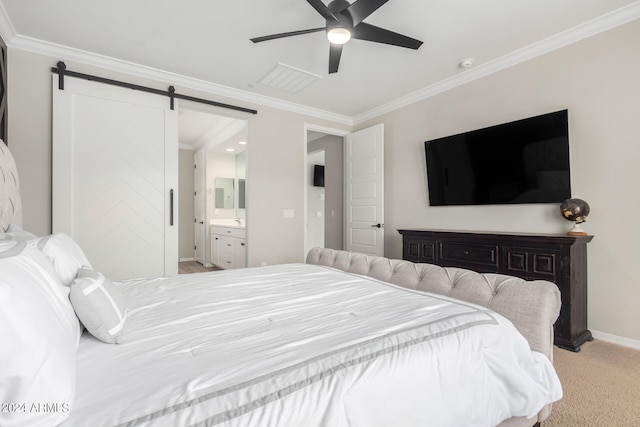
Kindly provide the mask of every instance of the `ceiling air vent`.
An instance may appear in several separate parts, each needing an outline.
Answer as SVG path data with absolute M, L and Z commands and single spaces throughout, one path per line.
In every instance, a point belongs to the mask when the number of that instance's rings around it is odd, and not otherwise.
M 292 67 L 279 63 L 274 67 L 257 83 L 270 87 L 295 93 L 299 92 L 321 78 L 321 76 Z

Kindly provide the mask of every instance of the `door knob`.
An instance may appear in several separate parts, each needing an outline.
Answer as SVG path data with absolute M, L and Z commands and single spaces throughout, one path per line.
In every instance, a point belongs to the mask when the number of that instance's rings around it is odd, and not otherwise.
M 377 224 L 371 225 L 371 227 L 380 228 L 384 227 L 382 226 L 384 225 L 379 223 Z

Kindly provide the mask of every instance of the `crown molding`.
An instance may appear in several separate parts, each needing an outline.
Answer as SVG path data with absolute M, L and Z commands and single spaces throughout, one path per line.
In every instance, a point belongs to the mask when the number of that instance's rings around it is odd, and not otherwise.
M 354 126 L 379 116 L 404 107 L 513 66 L 630 22 L 640 18 L 640 0 L 626 6 L 538 42 L 449 78 L 443 80 L 400 98 L 353 117 L 346 116 L 232 88 L 225 86 L 121 60 L 28 37 L 17 35 L 4 7 L 0 0 L 0 35 L 8 47 L 54 57 L 63 60 L 74 61 L 114 71 L 162 82 L 167 82 L 187 88 L 237 100 L 305 115 L 350 126 Z
M 350 117 L 282 100 L 237 89 L 214 83 L 126 61 L 37 39 L 19 35 L 15 35 L 6 41 L 8 48 L 54 57 L 58 60 L 76 62 L 108 70 L 165 83 L 169 82 L 173 85 L 240 101 L 287 111 L 352 126 L 354 120 Z M 3 10 L 0 10 L 0 34 L 2 34 Z
M 385 114 L 460 86 L 561 48 L 640 18 L 640 0 L 587 22 L 488 62 L 475 67 L 455 76 L 445 79 L 405 96 L 353 117 L 354 126 Z
M 0 2 L 0 36 L 7 46 L 11 40 L 16 36 L 15 30 L 10 20 L 2 2 Z

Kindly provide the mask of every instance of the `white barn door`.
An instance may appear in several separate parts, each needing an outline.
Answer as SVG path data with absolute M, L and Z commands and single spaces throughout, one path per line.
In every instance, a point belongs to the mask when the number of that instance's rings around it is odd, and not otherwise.
M 67 77 L 64 90 L 58 90 L 57 76 L 53 75 L 53 232 L 66 232 L 80 244 L 94 268 L 113 280 L 177 275 L 178 264 L 178 177 L 177 110 L 170 110 L 168 97 Z
M 345 187 L 346 191 L 345 200 L 346 227 L 345 234 L 345 250 L 379 256 L 384 256 L 384 128 L 382 123 L 350 134 L 346 136 L 345 161 Z

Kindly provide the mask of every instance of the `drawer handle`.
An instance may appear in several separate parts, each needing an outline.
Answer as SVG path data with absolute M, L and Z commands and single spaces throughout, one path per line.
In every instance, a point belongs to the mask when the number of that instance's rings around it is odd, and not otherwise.
M 241 246 L 245 246 L 245 243 L 241 243 Z
M 233 232 L 231 230 L 227 230 L 227 233 L 231 234 L 229 233 Z
M 469 255 L 469 251 L 467 250 L 465 250 L 464 253 L 464 255 Z
M 227 246 L 230 247 L 232 245 L 228 243 Z

